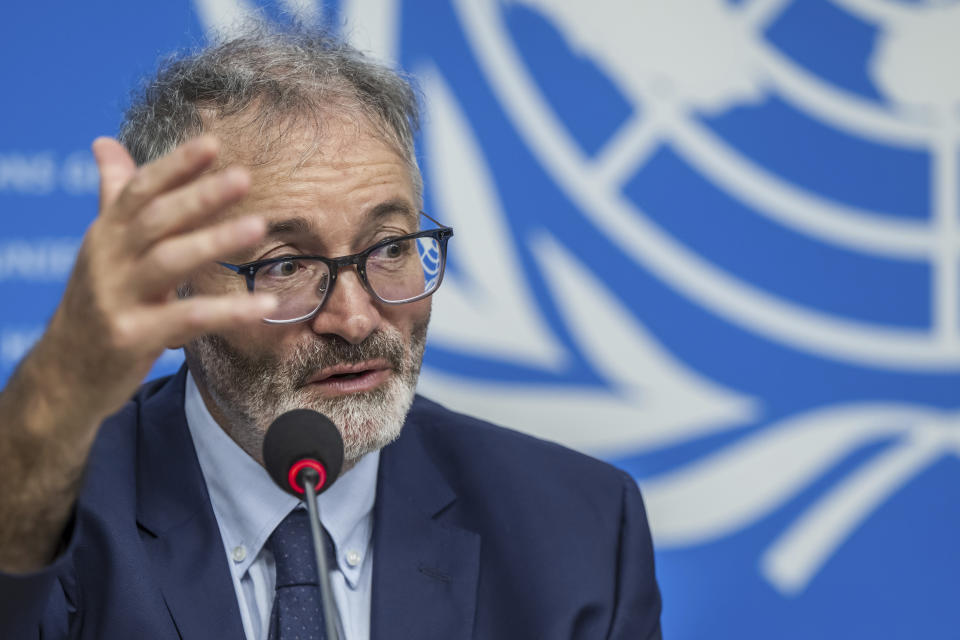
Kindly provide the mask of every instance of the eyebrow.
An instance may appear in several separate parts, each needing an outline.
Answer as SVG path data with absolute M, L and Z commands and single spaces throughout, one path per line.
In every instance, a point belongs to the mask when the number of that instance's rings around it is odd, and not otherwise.
M 294 234 L 297 235 L 304 235 L 312 233 L 314 225 L 306 218 L 300 216 L 272 222 L 268 225 L 267 236 L 288 235 Z
M 383 218 L 397 214 L 416 220 L 420 214 L 406 200 L 398 198 L 379 203 L 362 216 L 361 224 L 372 224 Z M 268 224 L 267 236 L 290 235 L 318 235 L 315 223 L 305 216 L 297 216 L 275 221 Z
M 367 212 L 365 216 L 368 223 L 375 222 L 380 219 L 398 213 L 415 220 L 419 217 L 419 211 L 413 208 L 407 200 L 397 198 L 380 203 Z

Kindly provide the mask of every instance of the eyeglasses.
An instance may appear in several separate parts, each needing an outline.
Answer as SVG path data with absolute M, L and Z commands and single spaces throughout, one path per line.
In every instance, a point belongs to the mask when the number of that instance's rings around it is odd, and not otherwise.
M 245 278 L 248 290 L 273 293 L 278 298 L 278 307 L 265 322 L 277 324 L 289 324 L 308 320 L 319 312 L 333 289 L 340 269 L 355 265 L 359 278 L 369 293 L 377 300 L 386 304 L 403 304 L 423 299 L 434 293 L 441 284 L 445 267 L 447 242 L 453 235 L 453 229 L 441 224 L 421 211 L 420 213 L 438 227 L 383 240 L 356 254 L 335 258 L 311 255 L 287 255 L 238 265 L 222 262 L 217 263 Z

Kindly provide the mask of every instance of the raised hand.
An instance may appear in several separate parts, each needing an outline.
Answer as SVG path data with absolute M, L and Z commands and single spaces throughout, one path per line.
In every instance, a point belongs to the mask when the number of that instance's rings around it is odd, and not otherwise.
M 209 136 L 189 141 L 158 161 L 137 169 L 126 150 L 113 139 L 99 138 L 92 146 L 101 174 L 101 209 L 82 243 L 74 272 L 45 337 L 60 346 L 63 364 L 75 384 L 96 389 L 99 418 L 113 412 L 128 398 L 167 345 L 179 345 L 200 334 L 243 323 L 256 323 L 272 309 L 273 299 L 236 291 L 231 295 L 177 298 L 175 290 L 196 268 L 257 242 L 264 234 L 264 223 L 256 217 L 220 220 L 218 214 L 245 195 L 250 183 L 245 169 L 233 168 L 208 172 L 217 159 L 218 143 Z
M 266 231 L 262 218 L 224 218 L 223 211 L 246 195 L 251 178 L 243 168 L 214 169 L 219 147 L 215 138 L 204 136 L 189 141 L 157 161 L 138 168 L 122 145 L 109 137 L 97 139 L 92 146 L 101 175 L 100 213 L 87 232 L 61 302 L 43 336 L 17 369 L 0 398 L 0 538 L 0 570 L 29 570 L 49 562 L 71 510 L 87 455 L 100 422 L 127 401 L 166 346 L 182 344 L 197 335 L 239 325 L 257 323 L 277 305 L 273 298 L 240 291 L 221 295 L 178 297 L 175 290 L 199 267 L 258 243 Z

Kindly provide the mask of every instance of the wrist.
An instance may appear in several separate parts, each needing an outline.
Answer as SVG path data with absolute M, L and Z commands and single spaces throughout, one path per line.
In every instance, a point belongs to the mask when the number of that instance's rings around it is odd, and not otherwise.
M 70 361 L 69 352 L 43 336 L 21 362 L 11 377 L 3 394 L 5 400 L 14 406 L 5 407 L 4 415 L 18 417 L 27 430 L 39 436 L 51 435 L 50 431 L 60 431 L 57 427 L 64 424 L 75 425 L 71 432 L 84 431 L 82 424 L 93 430 L 110 412 L 99 406 L 98 394 L 88 388 L 95 377 L 81 373 Z

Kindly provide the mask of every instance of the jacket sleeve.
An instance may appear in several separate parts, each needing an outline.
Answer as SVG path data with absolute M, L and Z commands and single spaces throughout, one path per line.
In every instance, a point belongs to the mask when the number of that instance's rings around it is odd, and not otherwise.
M 70 621 L 76 611 L 71 594 L 73 590 L 72 570 L 73 566 L 73 555 L 76 545 L 76 533 L 71 526 L 66 547 L 50 565 L 30 574 L 11 574 L 0 572 L 0 638 L 12 640 L 61 640 L 68 638 Z
M 608 637 L 612 640 L 661 640 L 660 616 L 662 607 L 661 598 L 655 575 L 652 540 L 641 495 L 635 481 L 626 474 L 622 474 L 624 482 L 618 560 L 617 593 L 611 628 Z

